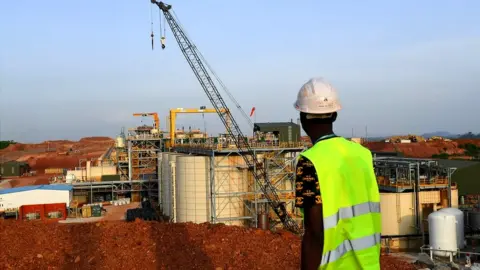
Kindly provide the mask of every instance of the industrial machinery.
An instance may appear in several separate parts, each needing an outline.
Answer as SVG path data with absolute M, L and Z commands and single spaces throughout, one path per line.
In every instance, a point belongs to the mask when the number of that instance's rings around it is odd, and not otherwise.
M 159 132 L 160 132 L 160 121 L 158 115 L 158 113 L 154 112 L 150 113 L 134 113 L 133 116 L 140 117 L 145 117 L 149 116 L 153 117 L 154 121 L 154 126 L 153 128 Z
M 281 221 L 286 229 L 298 233 L 300 232 L 300 228 L 293 218 L 287 213 L 285 203 L 281 202 L 276 189 L 266 176 L 266 171 L 260 164 L 259 160 L 255 154 L 246 137 L 242 132 L 234 117 L 227 118 L 227 114 L 222 113 L 221 108 L 229 111 L 226 103 L 221 95 L 207 69 L 208 65 L 203 58 L 177 21 L 172 15 L 170 11 L 173 6 L 155 0 L 151 0 L 151 3 L 157 5 L 162 12 L 182 52 L 216 111 L 228 132 L 242 156 L 247 166 L 252 169 L 253 175 L 269 204 Z M 227 121 L 230 119 L 231 125 Z
M 215 113 L 218 111 L 215 109 L 208 109 L 204 107 L 199 108 L 201 109 L 190 108 L 190 109 L 183 108 L 179 108 L 171 109 L 170 112 L 170 147 L 174 147 L 175 145 L 175 141 L 176 119 L 176 115 L 179 113 Z M 231 116 L 228 110 L 224 108 L 220 108 L 220 113 L 225 115 L 227 121 L 227 125 L 230 126 L 230 120 Z

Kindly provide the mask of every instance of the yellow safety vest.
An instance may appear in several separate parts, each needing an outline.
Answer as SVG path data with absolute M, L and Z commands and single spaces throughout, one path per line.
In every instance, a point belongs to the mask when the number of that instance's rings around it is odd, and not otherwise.
M 312 162 L 316 170 L 321 191 L 322 200 L 324 231 L 324 246 L 322 255 L 321 264 L 318 269 L 326 270 L 333 269 L 380 269 L 380 246 L 381 230 L 380 195 L 374 172 L 371 152 L 361 145 L 347 140 L 341 137 L 337 137 L 315 143 L 312 147 L 301 154 Z

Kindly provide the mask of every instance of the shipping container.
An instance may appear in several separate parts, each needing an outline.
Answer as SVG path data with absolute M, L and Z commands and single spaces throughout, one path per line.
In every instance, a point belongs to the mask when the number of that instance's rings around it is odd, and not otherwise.
M 68 170 L 61 168 L 46 168 L 44 172 L 46 173 L 44 174 L 57 174 L 66 175 L 66 171 Z
M 66 219 L 67 212 L 66 211 L 66 203 L 56 203 L 54 204 L 48 204 L 26 205 L 22 205 L 19 209 L 19 220 L 35 220 L 54 221 L 64 219 Z
M 28 163 L 24 162 L 12 161 L 7 161 L 9 162 L 1 163 L 0 166 L 0 175 L 4 177 L 22 176 L 30 171 L 30 167 L 29 167 Z

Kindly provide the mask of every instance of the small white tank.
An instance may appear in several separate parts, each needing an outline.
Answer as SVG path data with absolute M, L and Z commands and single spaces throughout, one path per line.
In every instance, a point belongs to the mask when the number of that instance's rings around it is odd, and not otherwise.
M 457 224 L 456 225 L 456 230 L 457 244 L 459 249 L 463 249 L 465 247 L 464 236 L 464 215 L 463 211 L 462 211 L 457 208 L 443 208 L 439 211 L 447 212 L 455 216 Z
M 429 230 L 429 236 L 430 246 L 434 249 L 440 249 L 445 251 L 432 251 L 435 256 L 443 257 L 447 257 L 451 254 L 456 255 L 457 246 L 456 227 L 457 224 L 455 215 L 452 214 L 447 211 L 437 211 L 432 213 L 428 216 Z M 452 253 L 446 251 L 456 251 Z
M 66 177 L 66 183 L 70 183 L 69 184 L 73 182 L 76 178 L 74 174 L 67 174 Z
M 123 137 L 121 136 L 117 136 L 116 139 L 116 147 L 119 148 L 124 148 L 125 146 L 125 142 Z

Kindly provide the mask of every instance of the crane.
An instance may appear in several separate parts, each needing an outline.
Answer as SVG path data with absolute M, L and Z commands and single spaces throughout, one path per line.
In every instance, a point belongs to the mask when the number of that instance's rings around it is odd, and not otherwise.
M 256 155 L 253 149 L 249 144 L 247 139 L 242 132 L 234 117 L 227 118 L 226 114 L 222 114 L 221 108 L 225 109 L 229 111 L 226 103 L 220 93 L 206 68 L 209 64 L 204 64 L 205 61 L 192 42 L 187 36 L 185 32 L 170 12 L 172 6 L 161 1 L 151 0 L 151 3 L 157 5 L 163 14 L 183 54 L 202 87 L 228 132 L 229 135 L 234 142 L 239 152 L 242 156 L 246 164 L 250 168 L 255 168 L 252 172 L 255 180 L 262 191 L 269 204 L 281 221 L 286 229 L 296 233 L 300 233 L 300 228 L 293 218 L 287 213 L 285 203 L 281 201 L 274 186 L 266 176 L 266 172 Z
M 134 113 L 133 116 L 139 117 L 137 116 L 143 117 L 152 116 L 154 120 L 154 129 L 158 129 L 156 130 L 160 131 L 160 122 L 159 118 L 158 113 L 154 112 L 150 113 Z
M 176 115 L 179 113 L 217 113 L 216 109 L 211 109 L 203 108 L 203 107 L 199 109 L 191 108 L 185 109 L 187 108 L 179 108 L 171 109 L 170 112 L 170 147 L 174 147 L 175 143 L 175 131 Z M 224 114 L 228 114 L 226 116 L 227 120 L 227 124 L 230 125 L 230 119 L 231 117 L 229 112 L 228 109 L 220 108 L 220 113 Z

